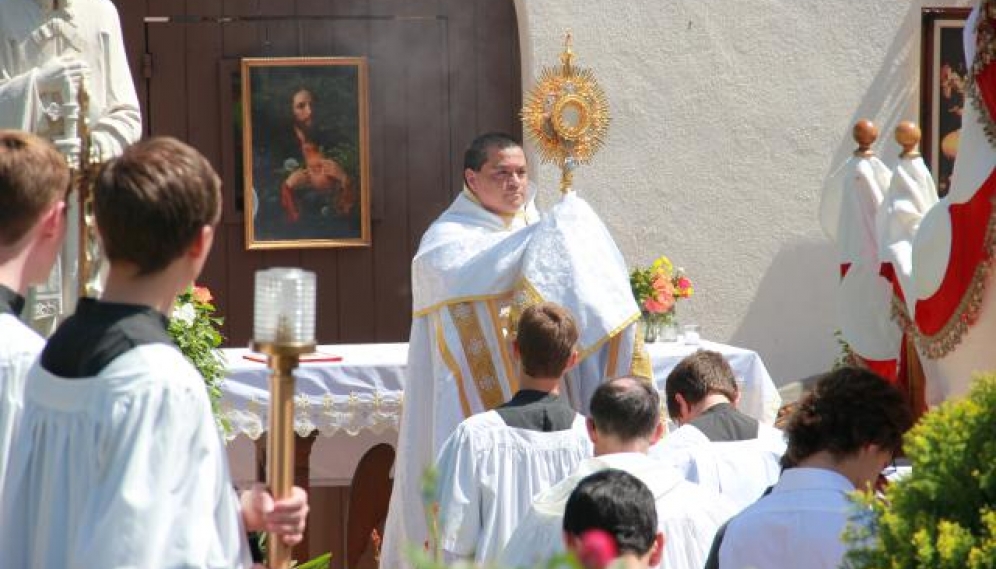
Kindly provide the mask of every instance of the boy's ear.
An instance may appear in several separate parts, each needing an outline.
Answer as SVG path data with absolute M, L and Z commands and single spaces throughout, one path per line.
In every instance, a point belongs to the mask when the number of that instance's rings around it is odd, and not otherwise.
M 40 221 L 41 225 L 41 233 L 46 237 L 55 237 L 61 239 L 64 235 L 67 224 L 67 210 L 65 201 L 59 200 L 53 204 L 44 214 Z
M 579 358 L 579 352 L 577 349 L 573 349 L 565 367 L 565 372 L 574 368 L 578 364 Z
M 663 556 L 665 544 L 665 538 L 664 533 L 658 532 L 655 537 L 654 543 L 650 552 L 649 565 L 653 567 L 660 565 Z
M 196 235 L 187 252 L 189 256 L 196 258 L 205 258 L 210 251 L 213 242 L 214 228 L 209 225 L 204 225 Z

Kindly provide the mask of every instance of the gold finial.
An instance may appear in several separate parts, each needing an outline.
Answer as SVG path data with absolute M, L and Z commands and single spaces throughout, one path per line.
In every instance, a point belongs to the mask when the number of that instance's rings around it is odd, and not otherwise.
M 569 28 L 565 33 L 565 38 L 564 51 L 561 55 L 560 58 L 564 68 L 564 73 L 569 73 L 573 64 L 572 39 L 572 33 Z
M 903 121 L 896 127 L 895 134 L 895 138 L 897 142 L 903 148 L 899 158 L 907 158 L 911 159 L 920 157 L 921 155 L 917 148 L 921 138 L 921 130 L 917 127 L 915 123 L 908 121 Z
M 609 122 L 608 103 L 604 93 L 590 70 L 575 67 L 572 46 L 572 34 L 569 30 L 565 33 L 564 50 L 560 57 L 561 66 L 543 68 L 540 77 L 526 99 L 522 112 L 524 131 L 537 145 L 542 161 L 556 163 L 561 169 L 561 191 L 566 193 L 571 187 L 574 171 L 578 165 L 588 163 L 604 142 Z
M 871 157 L 875 154 L 871 149 L 871 145 L 876 141 L 879 134 L 879 130 L 870 120 L 862 119 L 855 123 L 852 133 L 854 140 L 858 144 L 858 148 L 854 152 L 854 156 L 861 157 Z

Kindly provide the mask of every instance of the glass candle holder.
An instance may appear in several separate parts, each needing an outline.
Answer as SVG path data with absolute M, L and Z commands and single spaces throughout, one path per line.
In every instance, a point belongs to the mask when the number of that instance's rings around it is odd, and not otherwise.
M 255 272 L 254 326 L 254 341 L 264 343 L 288 344 L 315 343 L 316 297 L 316 278 L 314 273 L 297 268 L 271 268 Z

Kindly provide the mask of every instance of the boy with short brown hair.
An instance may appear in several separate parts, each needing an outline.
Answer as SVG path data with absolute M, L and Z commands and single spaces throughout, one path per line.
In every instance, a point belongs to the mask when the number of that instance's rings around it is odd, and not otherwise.
M 175 296 L 198 276 L 210 250 L 221 204 L 220 181 L 208 161 L 194 149 L 173 138 L 153 138 L 136 144 L 102 167 L 94 191 L 96 222 L 111 266 L 102 300 L 81 299 L 74 314 L 56 330 L 26 382 L 24 410 L 9 457 L 9 471 L 0 506 L 0 548 L 11 567 L 129 566 L 150 569 L 172 567 L 224 568 L 247 567 L 251 564 L 243 526 L 274 531 L 290 544 L 300 541 L 308 508 L 302 491 L 276 504 L 260 489 L 246 494 L 241 504 L 232 487 L 227 461 L 202 378 L 171 341 L 165 327 Z
M 25 305 L 25 295 L 29 286 L 44 282 L 52 268 L 64 238 L 66 225 L 65 200 L 70 181 L 70 174 L 65 160 L 49 142 L 27 132 L 0 130 L 0 492 L 3 488 L 8 451 L 16 421 L 21 409 L 24 377 L 44 345 L 44 340 L 33 330 L 19 320 Z

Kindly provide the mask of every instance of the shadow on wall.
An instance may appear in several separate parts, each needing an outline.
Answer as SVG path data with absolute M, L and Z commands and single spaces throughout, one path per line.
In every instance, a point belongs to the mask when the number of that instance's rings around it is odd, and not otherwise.
M 836 328 L 836 299 L 837 265 L 835 249 L 829 241 L 803 241 L 788 244 L 777 253 L 758 285 L 757 291 L 740 324 L 730 337 L 730 344 L 750 347 L 760 354 L 775 384 L 781 386 L 830 368 L 838 350 L 833 333 Z
M 841 141 L 833 156 L 830 169 L 823 182 L 828 183 L 838 168 L 850 157 L 856 147 L 850 130 L 859 119 L 871 119 L 879 128 L 879 137 L 873 148 L 877 156 L 891 168 L 896 164 L 901 149 L 895 141 L 894 130 L 898 123 L 905 120 L 919 122 L 920 77 L 919 73 L 921 36 L 921 9 L 923 2 L 910 2 L 909 8 L 882 61 L 882 65 L 876 74 L 859 106 L 855 110 L 848 124 L 838 125 Z

